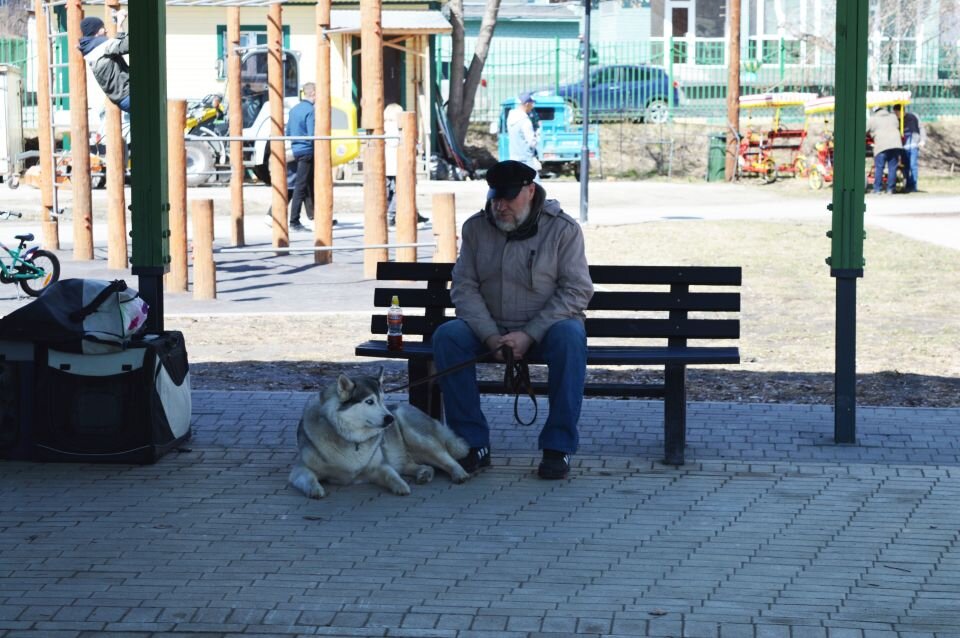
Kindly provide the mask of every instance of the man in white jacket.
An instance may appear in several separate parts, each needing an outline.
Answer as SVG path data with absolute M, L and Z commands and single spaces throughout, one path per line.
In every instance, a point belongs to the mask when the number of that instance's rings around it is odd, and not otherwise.
M 541 164 L 537 157 L 537 138 L 530 115 L 534 108 L 534 99 L 530 93 L 523 93 L 519 99 L 519 105 L 510 111 L 507 118 L 507 130 L 509 138 L 509 159 L 521 162 L 539 172 Z

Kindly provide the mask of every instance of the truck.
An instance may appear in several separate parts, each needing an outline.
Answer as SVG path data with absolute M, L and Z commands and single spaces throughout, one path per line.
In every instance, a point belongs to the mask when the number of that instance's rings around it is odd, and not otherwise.
M 533 94 L 534 102 L 534 109 L 531 115 L 535 123 L 535 131 L 538 137 L 538 157 L 543 167 L 543 172 L 550 172 L 570 166 L 576 179 L 580 180 L 583 134 L 583 128 L 574 124 L 574 113 L 571 107 L 563 97 L 543 91 Z M 493 126 L 498 135 L 498 157 L 501 162 L 510 158 L 510 142 L 506 123 L 509 112 L 520 105 L 515 98 L 502 101 L 498 122 Z M 599 157 L 599 134 L 595 128 L 588 133 L 588 145 L 589 159 L 593 161 Z

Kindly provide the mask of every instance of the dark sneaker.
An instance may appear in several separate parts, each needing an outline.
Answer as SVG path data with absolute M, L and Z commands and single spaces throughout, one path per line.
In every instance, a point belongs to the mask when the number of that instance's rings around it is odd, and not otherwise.
M 545 449 L 543 452 L 543 457 L 538 469 L 538 475 L 541 479 L 554 480 L 567 478 L 569 471 L 569 455 L 558 451 Z
M 471 474 L 482 468 L 487 467 L 491 465 L 490 447 L 472 447 L 464 458 L 458 460 L 458 462 L 465 471 Z
M 310 228 L 300 223 L 290 223 L 289 228 L 290 232 L 313 232 Z

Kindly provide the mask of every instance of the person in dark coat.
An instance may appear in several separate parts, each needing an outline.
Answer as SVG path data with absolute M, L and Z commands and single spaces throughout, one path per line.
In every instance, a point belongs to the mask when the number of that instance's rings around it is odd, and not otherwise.
M 122 30 L 126 22 L 126 11 L 117 11 L 116 17 L 118 32 L 115 38 L 107 37 L 104 22 L 100 18 L 91 16 L 81 20 L 81 37 L 78 46 L 99 85 L 108 99 L 125 112 L 130 112 L 130 101 L 129 66 L 124 57 L 129 53 L 129 41 L 128 34 Z

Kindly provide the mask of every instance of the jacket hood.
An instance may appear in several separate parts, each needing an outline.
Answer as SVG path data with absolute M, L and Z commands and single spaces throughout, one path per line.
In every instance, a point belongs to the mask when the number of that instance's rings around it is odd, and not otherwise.
M 78 48 L 84 56 L 85 56 L 95 49 L 95 48 L 108 39 L 106 36 L 85 36 L 79 39 Z

